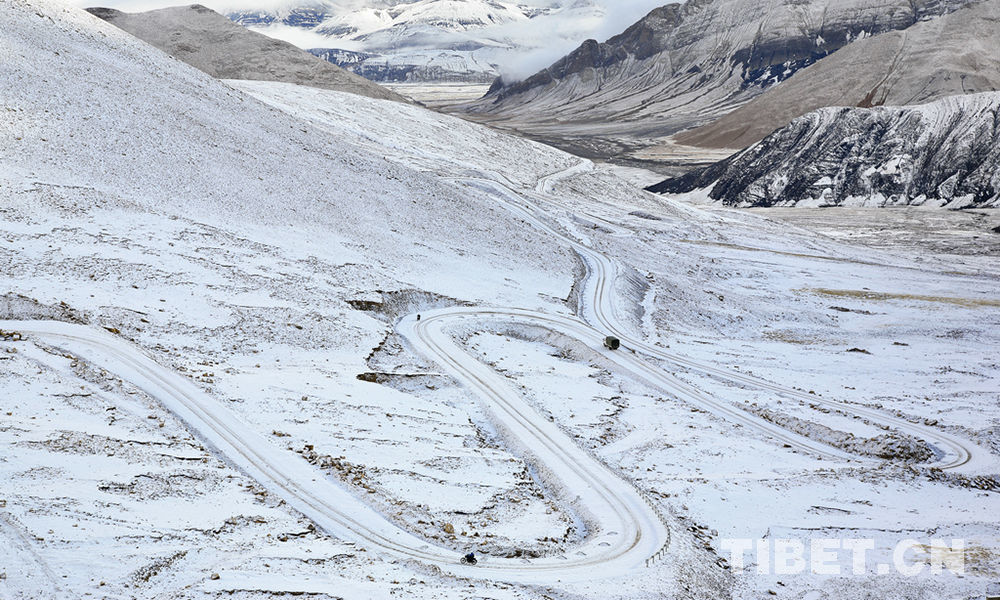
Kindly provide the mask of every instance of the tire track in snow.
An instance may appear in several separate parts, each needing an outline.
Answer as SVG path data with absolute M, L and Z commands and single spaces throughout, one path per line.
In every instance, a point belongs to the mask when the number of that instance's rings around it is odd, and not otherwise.
M 11 590 L 14 598 L 21 597 L 54 598 L 59 597 L 62 593 L 58 578 L 35 548 L 21 526 L 11 520 L 11 515 L 0 511 L 0 539 L 5 552 L 5 561 L 0 564 L 0 569 L 5 575 L 4 581 L 0 581 L 0 598 L 5 598 L 4 588 Z M 21 589 L 12 589 L 16 585 Z

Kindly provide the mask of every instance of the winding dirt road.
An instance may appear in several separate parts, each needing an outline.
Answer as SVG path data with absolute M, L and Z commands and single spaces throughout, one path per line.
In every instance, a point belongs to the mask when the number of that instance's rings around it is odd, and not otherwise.
M 776 441 L 824 459 L 845 462 L 859 459 L 818 441 L 793 433 L 706 394 L 673 376 L 645 356 L 734 382 L 862 415 L 929 441 L 938 453 L 933 466 L 960 471 L 977 470 L 989 461 L 989 454 L 973 444 L 932 427 L 922 426 L 871 409 L 820 398 L 751 376 L 704 364 L 652 345 L 632 335 L 618 322 L 612 288 L 619 271 L 616 262 L 553 228 L 536 195 L 547 195 L 558 180 L 588 170 L 580 165 L 542 179 L 532 194 L 520 195 L 505 184 L 489 178 L 472 177 L 459 180 L 492 193 L 511 210 L 580 253 L 587 266 L 582 318 L 512 308 L 454 307 L 403 317 L 396 328 L 414 349 L 442 366 L 449 374 L 480 396 L 509 442 L 531 458 L 542 474 L 591 525 L 592 535 L 564 555 L 529 560 L 488 558 L 475 567 L 458 564 L 455 550 L 435 546 L 405 530 L 347 492 L 341 485 L 291 452 L 278 447 L 184 377 L 161 366 L 129 342 L 94 328 L 52 321 L 0 321 L 0 329 L 17 332 L 67 350 L 128 380 L 162 403 L 220 455 L 330 533 L 387 556 L 434 565 L 454 575 L 521 583 L 546 583 L 618 576 L 647 564 L 651 558 L 662 556 L 669 542 L 669 525 L 648 500 L 634 487 L 529 406 L 508 381 L 455 343 L 452 330 L 483 321 L 506 321 L 542 327 L 580 341 L 606 357 L 622 371 L 730 421 L 762 431 Z M 602 347 L 603 337 L 610 333 L 622 338 L 624 349 L 612 353 Z
M 0 321 L 0 329 L 22 333 L 29 344 L 33 339 L 56 346 L 116 374 L 158 400 L 222 458 L 243 471 L 329 533 L 390 557 L 432 564 L 453 575 L 522 583 L 545 583 L 582 580 L 619 575 L 644 565 L 670 538 L 665 521 L 638 492 L 568 440 L 558 428 L 525 405 L 498 376 L 457 348 L 447 348 L 448 339 L 439 347 L 453 358 L 453 365 L 476 378 L 478 389 L 494 402 L 500 422 L 532 448 L 541 468 L 565 483 L 580 497 L 575 501 L 596 526 L 596 533 L 565 555 L 530 560 L 489 558 L 474 567 L 458 564 L 458 554 L 452 549 L 434 546 L 404 530 L 346 491 L 341 485 L 288 450 L 279 447 L 244 423 L 236 414 L 199 389 L 191 380 L 163 367 L 126 340 L 86 326 L 53 321 Z
M 875 409 L 823 398 L 756 377 L 706 364 L 650 344 L 632 334 L 619 321 L 612 287 L 620 269 L 615 261 L 549 225 L 547 216 L 541 208 L 503 183 L 487 178 L 470 177 L 459 180 L 493 193 L 511 210 L 551 236 L 561 239 L 581 256 L 587 267 L 588 273 L 584 285 L 582 309 L 584 320 L 621 339 L 626 348 L 653 358 L 716 377 L 739 385 L 768 391 L 812 404 L 863 416 L 875 422 L 890 425 L 899 431 L 924 440 L 932 446 L 935 456 L 928 466 L 970 474 L 984 473 L 996 468 L 991 453 L 969 441 L 934 427 L 912 422 Z M 661 382 L 658 387 L 729 420 L 761 430 L 782 443 L 829 458 L 847 458 L 844 453 L 784 429 L 722 400 L 717 400 L 665 373 L 661 369 L 641 361 L 634 367 Z M 585 162 L 542 178 L 535 188 L 535 194 L 544 196 L 550 193 L 558 180 L 589 171 Z

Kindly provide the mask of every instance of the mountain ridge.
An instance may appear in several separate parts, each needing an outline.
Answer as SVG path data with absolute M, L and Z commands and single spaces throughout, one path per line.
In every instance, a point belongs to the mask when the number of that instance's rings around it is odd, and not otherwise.
M 802 114 L 827 106 L 897 106 L 922 104 L 952 95 L 1000 90 L 1000 37 L 994 34 L 1000 30 L 1000 0 L 989 0 L 975 4 L 971 4 L 933 20 L 919 22 L 905 30 L 889 32 L 857 41 L 804 69 L 782 85 L 773 87 L 749 102 L 708 125 L 675 135 L 674 139 L 678 144 L 713 148 L 742 148 L 758 141 Z
M 686 3 L 662 6 L 603 44 L 590 39 L 567 56 L 517 84 L 495 81 L 490 93 L 481 100 L 454 108 L 471 118 L 555 142 L 588 138 L 599 141 L 590 144 L 599 157 L 610 158 L 692 127 L 704 125 L 741 106 L 772 87 L 779 87 L 809 66 L 856 41 L 888 31 L 903 30 L 919 22 L 945 15 L 977 0 L 854 0 L 839 2 L 820 0 L 790 3 L 781 0 L 690 0 Z M 601 154 L 600 145 L 609 148 Z
M 96 7 L 85 9 L 90 13 L 218 79 L 234 79 L 280 81 L 348 92 L 380 99 L 408 102 L 405 98 L 372 82 L 314 56 L 288 43 L 246 29 L 199 3 L 137 13 L 126 13 L 112 8 Z

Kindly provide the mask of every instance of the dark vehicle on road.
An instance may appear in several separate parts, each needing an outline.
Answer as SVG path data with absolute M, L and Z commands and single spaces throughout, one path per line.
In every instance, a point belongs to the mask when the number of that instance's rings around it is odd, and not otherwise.
M 620 348 L 620 341 L 617 337 L 611 336 L 607 336 L 604 340 L 604 346 L 611 350 L 616 350 Z

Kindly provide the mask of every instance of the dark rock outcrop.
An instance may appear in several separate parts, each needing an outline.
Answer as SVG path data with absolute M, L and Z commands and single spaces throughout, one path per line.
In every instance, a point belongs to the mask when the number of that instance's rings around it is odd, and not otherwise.
M 928 104 L 910 107 L 824 108 L 799 118 L 744 151 L 708 167 L 651 186 L 648 190 L 660 193 L 684 193 L 707 187 L 709 197 L 727 205 L 742 207 L 809 205 L 814 206 L 856 205 L 878 206 L 899 205 L 938 205 L 950 208 L 1000 207 L 1000 91 L 948 98 Z

